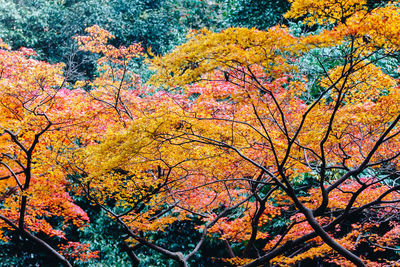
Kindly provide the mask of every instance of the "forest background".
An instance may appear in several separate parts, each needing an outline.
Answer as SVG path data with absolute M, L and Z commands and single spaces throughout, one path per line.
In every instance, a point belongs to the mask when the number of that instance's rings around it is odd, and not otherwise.
M 398 109 L 398 32 L 391 30 L 390 35 L 364 25 L 364 20 L 373 25 L 373 15 L 395 26 L 399 15 L 397 3 L 386 1 L 314 1 L 323 4 L 314 6 L 306 1 L 293 1 L 291 13 L 289 1 L 239 0 L 160 0 L 154 1 L 140 0 L 12 0 L 0 0 L 0 27 L 2 76 L 0 152 L 0 205 L 1 211 L 0 266 L 163 266 L 292 265 L 322 264 L 363 266 L 361 261 L 376 265 L 398 264 L 400 231 L 398 212 Z M 321 132 L 316 132 L 312 124 L 321 120 Z M 262 52 L 252 48 L 264 47 L 265 58 L 257 58 Z M 294 114 L 310 114 L 310 122 Z M 360 12 L 364 17 L 355 23 Z M 267 165 L 275 161 L 276 169 Z M 204 123 L 205 117 L 215 121 Z M 342 11 L 335 10 L 338 3 Z

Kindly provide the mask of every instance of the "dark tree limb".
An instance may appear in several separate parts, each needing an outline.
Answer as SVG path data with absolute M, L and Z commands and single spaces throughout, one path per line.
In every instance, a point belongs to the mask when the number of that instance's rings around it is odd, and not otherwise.
M 23 236 L 37 244 L 57 259 L 63 266 L 68 267 L 72 267 L 71 263 L 63 256 L 60 254 L 48 244 L 44 241 L 25 230 L 20 228 L 4 216 L 0 215 L 0 219 L 1 219 L 16 231 Z

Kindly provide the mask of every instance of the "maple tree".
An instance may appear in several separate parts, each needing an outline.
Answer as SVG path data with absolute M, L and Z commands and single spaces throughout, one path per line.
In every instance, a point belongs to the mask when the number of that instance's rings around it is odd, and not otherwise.
M 208 234 L 218 234 L 225 242 L 231 258 L 225 260 L 233 264 L 255 266 L 269 262 L 278 265 L 289 265 L 307 259 L 319 258 L 324 261 L 361 266 L 368 264 L 383 265 L 397 262 L 368 256 L 359 252 L 359 247 L 368 246 L 374 250 L 395 251 L 398 237 L 397 214 L 400 188 L 397 182 L 399 101 L 396 75 L 384 68 L 385 60 L 394 60 L 399 47 L 398 8 L 394 3 L 368 11 L 365 1 L 292 1 L 292 8 L 285 16 L 292 17 L 306 16 L 305 22 L 332 25 L 318 33 L 296 36 L 283 26 L 277 26 L 265 31 L 235 28 L 216 33 L 205 30 L 193 33 L 188 42 L 163 57 L 154 59 L 152 65 L 157 72 L 150 81 L 157 86 L 168 86 L 167 90 L 140 97 L 132 108 L 136 114 L 122 131 L 107 136 L 100 143 L 87 148 L 87 193 L 125 227 L 131 238 L 185 265 L 200 248 Z M 202 236 L 194 249 L 185 254 L 160 247 L 141 237 L 139 233 L 160 230 L 177 220 L 190 220 L 196 218 L 203 222 L 198 226 Z M 310 72 L 302 63 L 311 57 L 317 62 L 318 72 Z M 243 244 L 242 251 L 237 255 L 230 247 L 230 243 Z M 279 229 L 272 228 L 278 217 L 285 218 L 284 226 Z M 109 199 L 117 201 L 116 207 L 106 207 Z M 384 223 L 389 221 L 384 235 L 379 234 Z
M 82 227 L 88 223 L 89 219 L 85 212 L 73 202 L 72 198 L 67 191 L 67 185 L 62 154 L 76 145 L 73 140 L 79 136 L 70 129 L 79 129 L 79 118 L 84 119 L 85 116 L 80 116 L 84 103 L 88 103 L 80 90 L 72 91 L 64 88 L 65 80 L 62 72 L 63 64 L 53 65 L 33 59 L 35 55 L 34 51 L 24 48 L 17 51 L 9 50 L 8 46 L 1 42 L 0 59 L 0 166 L 0 201 L 1 205 L 0 216 L 0 238 L 5 241 L 11 238 L 5 231 L 13 230 L 21 237 L 30 240 L 38 245 L 59 260 L 66 266 L 71 266 L 64 256 L 49 244 L 32 233 L 39 232 L 51 237 L 55 237 L 62 240 L 67 239 L 63 230 L 70 226 Z M 51 218 L 62 218 L 63 229 L 56 227 L 50 223 Z M 97 255 L 80 251 L 89 258 Z
M 400 185 L 398 181 L 400 100 L 397 53 L 400 47 L 400 10 L 396 2 L 370 8 L 364 0 L 340 1 L 314 1 L 292 0 L 286 18 L 300 18 L 309 25 L 321 25 L 317 32 L 297 34 L 289 28 L 279 25 L 264 31 L 242 28 L 230 28 L 217 33 L 206 30 L 192 31 L 187 42 L 166 55 L 148 60 L 155 73 L 146 86 L 134 71 L 134 61 L 146 55 L 139 44 L 118 48 L 108 43 L 115 36 L 97 26 L 87 28 L 87 35 L 75 37 L 82 51 L 98 54 L 96 77 L 90 81 L 77 81 L 74 90 L 67 90 L 61 66 L 33 60 L 31 49 L 11 51 L 1 42 L 0 127 L 0 167 L 1 238 L 5 240 L 10 229 L 40 245 L 66 265 L 70 264 L 63 255 L 84 261 L 97 256 L 87 245 L 67 240 L 63 231 L 52 226 L 47 219 L 60 216 L 64 228 L 72 224 L 80 228 L 89 223 L 86 213 L 75 204 L 68 192 L 67 175 L 79 186 L 74 193 L 85 196 L 118 223 L 127 235 L 121 237 L 134 264 L 140 264 L 134 250 L 139 244 L 187 266 L 209 238 L 218 237 L 225 246 L 227 256 L 218 260 L 234 265 L 257 266 L 264 264 L 290 266 L 307 260 L 340 265 L 373 266 L 396 265 L 400 229 L 398 216 Z M 150 233 L 164 231 L 179 221 L 192 221 L 199 233 L 191 247 L 179 251 L 156 243 Z M 62 239 L 58 251 L 36 236 L 39 232 Z M 378 251 L 388 258 L 373 255 Z

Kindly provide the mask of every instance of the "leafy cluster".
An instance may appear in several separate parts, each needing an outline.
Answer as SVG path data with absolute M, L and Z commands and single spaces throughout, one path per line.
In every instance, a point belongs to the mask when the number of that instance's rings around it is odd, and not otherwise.
M 45 37 L 32 38 L 17 29 L 28 23 L 26 17 L 16 16 L 20 10 L 14 2 L 7 2 L 16 29 L 4 33 L 12 45 L 25 40 L 48 56 L 52 53 L 40 46 L 41 38 L 53 38 L 52 29 L 65 29 L 65 35 L 73 35 L 80 54 L 96 59 L 90 78 L 79 80 L 63 63 L 53 64 L 39 60 L 35 51 L 27 48 L 14 49 L 0 40 L 0 241 L 2 262 L 16 265 L 57 263 L 67 266 L 126 265 L 130 262 L 134 266 L 164 265 L 235 266 L 293 266 L 298 264 L 352 266 L 379 266 L 398 265 L 400 234 L 400 185 L 399 181 L 400 115 L 399 57 L 400 43 L 400 8 L 397 2 L 372 3 L 363 0 L 327 1 L 290 0 L 290 7 L 284 16 L 299 21 L 291 26 L 262 24 L 259 20 L 270 14 L 243 15 L 242 7 L 251 6 L 254 1 L 87 1 L 43 1 L 26 4 L 60 12 L 61 17 L 79 7 L 87 11 L 88 25 L 77 25 L 76 20 L 65 24 L 39 16 L 35 17 L 33 7 L 31 19 L 44 20 L 38 25 Z M 153 76 L 145 83 L 136 68 L 144 62 L 149 64 Z M 230 27 L 216 32 L 200 27 L 217 28 L 223 25 L 243 25 L 257 28 Z M 272 21 L 288 7 L 286 2 L 279 1 L 279 8 L 273 12 Z M 172 46 L 183 41 L 181 34 L 191 28 L 185 42 L 171 50 Z M 169 52 L 158 56 L 147 50 L 152 45 L 157 52 Z M 266 11 L 273 7 L 260 0 L 257 5 L 266 5 Z M 228 5 L 230 9 L 224 13 L 219 12 Z M 170 25 L 179 25 L 171 32 Z

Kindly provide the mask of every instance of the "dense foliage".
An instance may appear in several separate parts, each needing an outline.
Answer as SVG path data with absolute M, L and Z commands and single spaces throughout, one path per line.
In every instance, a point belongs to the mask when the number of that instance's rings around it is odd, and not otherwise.
M 224 1 L 165 0 L 161 1 L 97 0 L 85 1 L 0 1 L 2 20 L 0 50 L 0 248 L 0 260 L 3 265 L 80 266 L 228 266 L 294 266 L 298 264 L 345 266 L 379 266 L 398 265 L 400 238 L 400 188 L 398 167 L 400 156 L 400 88 L 399 84 L 400 4 L 396 2 L 356 0 Z M 31 49 L 18 46 L 33 46 L 39 54 Z
M 289 8 L 289 2 L 286 0 L 226 0 L 225 3 L 223 15 L 224 15 L 226 25 L 232 27 L 246 27 L 250 28 L 254 27 L 260 29 L 267 29 L 277 24 L 285 24 L 286 20 L 282 16 Z
M 14 48 L 27 47 L 34 48 L 41 58 L 54 62 L 62 61 L 67 63 L 76 52 L 76 46 L 72 37 L 84 33 L 84 29 L 95 24 L 113 32 L 116 36 L 115 43 L 119 45 L 128 45 L 133 42 L 139 42 L 146 48 L 151 47 L 154 53 L 164 53 L 183 41 L 186 34 L 189 29 L 209 28 L 218 25 L 217 19 L 220 17 L 219 4 L 212 1 L 179 0 L 175 1 L 169 0 L 91 0 L 87 1 L 77 0 L 62 0 L 58 1 L 48 0 L 23 1 L 19 0 L 9 1 L 0 0 L 0 37 Z

